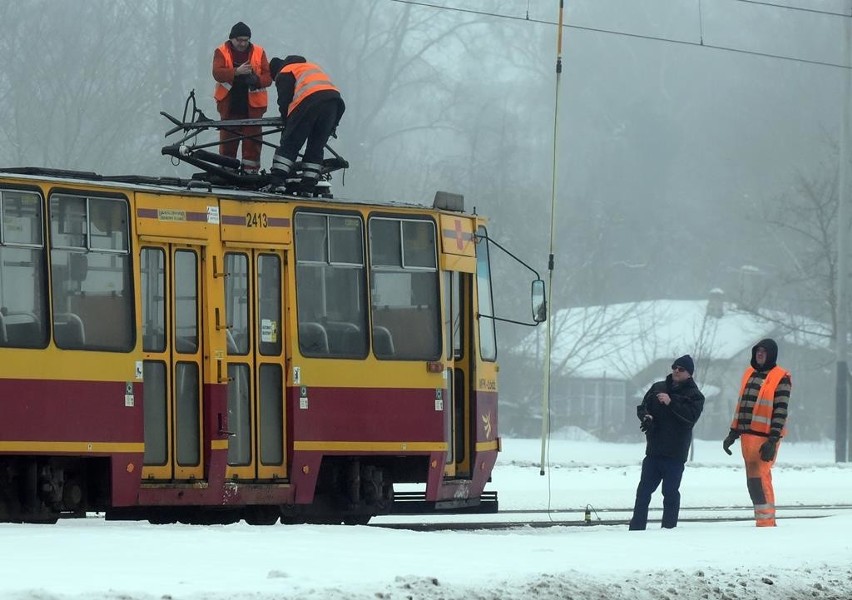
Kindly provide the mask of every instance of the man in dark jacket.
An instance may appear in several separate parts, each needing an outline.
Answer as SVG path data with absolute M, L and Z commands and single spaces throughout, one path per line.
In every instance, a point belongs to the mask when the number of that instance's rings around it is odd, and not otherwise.
M 643 461 L 640 481 L 637 488 L 633 515 L 629 526 L 630 530 L 646 530 L 650 500 L 653 493 L 662 482 L 663 505 L 662 528 L 673 528 L 677 525 L 680 503 L 679 489 L 692 437 L 692 430 L 703 409 L 704 397 L 693 380 L 694 362 L 688 354 L 676 359 L 672 365 L 672 372 L 665 380 L 654 383 L 644 397 L 637 410 L 641 430 L 647 435 L 646 455 Z
M 278 184 L 283 184 L 293 173 L 298 153 L 307 141 L 301 166 L 302 171 L 299 191 L 311 191 L 319 180 L 321 172 L 325 146 L 339 123 L 345 108 L 340 92 L 333 84 L 322 68 L 300 56 L 291 55 L 282 60 L 276 57 L 270 61 L 270 69 L 277 88 L 279 110 L 285 126 L 279 146 L 274 156 L 271 173 Z

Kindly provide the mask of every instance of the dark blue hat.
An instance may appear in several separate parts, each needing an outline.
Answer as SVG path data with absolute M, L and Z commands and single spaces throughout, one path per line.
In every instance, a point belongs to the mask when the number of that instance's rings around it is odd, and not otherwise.
M 693 360 L 689 354 L 682 356 L 678 358 L 673 362 L 672 367 L 679 366 L 683 368 L 692 376 L 694 372 L 694 364 Z

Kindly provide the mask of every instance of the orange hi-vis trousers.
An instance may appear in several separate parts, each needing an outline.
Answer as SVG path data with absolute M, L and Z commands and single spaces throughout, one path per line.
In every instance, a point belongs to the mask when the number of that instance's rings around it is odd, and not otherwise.
M 740 438 L 742 452 L 745 463 L 747 480 L 747 488 L 754 506 L 754 513 L 757 527 L 776 527 L 774 490 L 772 483 L 771 469 L 774 464 L 780 444 L 780 439 L 776 449 L 776 456 L 769 462 L 763 461 L 760 456 L 760 447 L 767 441 L 766 437 L 748 434 L 743 434 Z
M 219 154 L 236 159 L 238 148 L 242 141 L 242 158 L 241 163 L 243 168 L 254 171 L 259 170 L 262 145 L 262 128 L 258 126 L 244 126 L 220 129 L 220 137 Z M 250 108 L 245 118 L 255 119 L 263 116 L 265 109 Z M 228 103 L 221 103 L 219 107 L 220 117 L 224 120 L 231 118 L 225 108 Z M 249 136 L 241 140 L 241 136 Z

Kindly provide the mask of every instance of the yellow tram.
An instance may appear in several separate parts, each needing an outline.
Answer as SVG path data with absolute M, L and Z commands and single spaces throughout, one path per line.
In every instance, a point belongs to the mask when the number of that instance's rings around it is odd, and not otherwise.
M 282 521 L 365 522 L 373 515 L 393 512 L 403 498 L 393 486 L 406 483 L 424 484 L 426 490 L 414 498 L 420 507 L 453 509 L 497 503 L 484 489 L 499 451 L 496 347 L 488 243 L 483 218 L 464 212 L 457 196 L 438 193 L 434 207 L 308 198 L 154 178 L 108 178 L 85 173 L 36 169 L 0 169 L 0 521 L 49 521 L 99 510 L 114 518 L 145 518 L 158 522 L 226 522 L 242 518 L 255 523 Z M 534 282 L 535 301 L 543 302 L 541 281 Z M 543 310 L 533 309 L 534 320 L 543 320 Z

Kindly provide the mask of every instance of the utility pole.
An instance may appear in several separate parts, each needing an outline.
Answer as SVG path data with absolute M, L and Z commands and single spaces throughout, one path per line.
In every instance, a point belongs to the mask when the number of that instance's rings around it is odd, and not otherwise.
M 544 380 L 542 396 L 542 418 L 540 475 L 544 476 L 550 430 L 550 389 L 552 336 L 556 313 L 553 301 L 553 282 L 555 247 L 555 227 L 556 219 L 555 215 L 557 191 L 558 138 L 559 132 L 559 95 L 562 67 L 562 51 L 564 0 L 559 0 L 559 13 L 558 18 L 555 92 L 554 109 L 553 141 L 552 162 L 552 180 L 549 253 L 548 262 L 548 283 L 546 295 L 546 305 L 549 311 L 546 326 L 545 341 Z
M 836 305 L 836 422 L 835 458 L 836 462 L 848 462 L 848 389 L 849 373 L 847 361 L 848 329 L 846 304 L 848 271 L 847 254 L 848 223 L 847 208 L 848 201 L 847 180 L 848 163 L 847 153 L 849 126 L 850 100 L 852 93 L 852 70 L 848 65 L 845 74 L 840 140 L 838 188 L 837 290 Z M 852 18 L 846 18 L 845 57 L 848 62 L 852 56 Z

